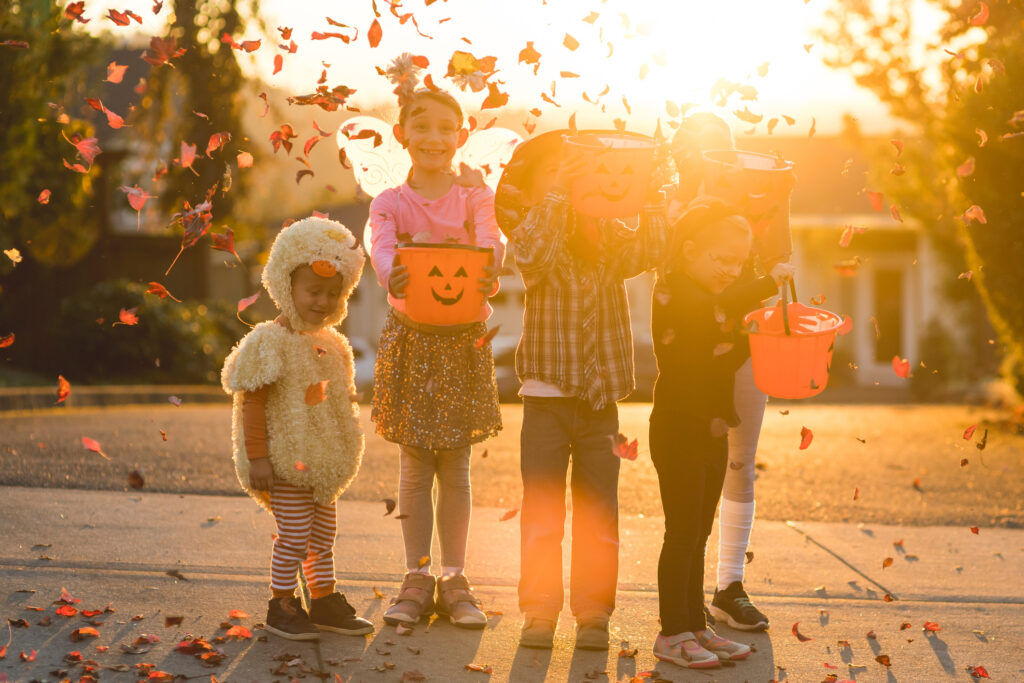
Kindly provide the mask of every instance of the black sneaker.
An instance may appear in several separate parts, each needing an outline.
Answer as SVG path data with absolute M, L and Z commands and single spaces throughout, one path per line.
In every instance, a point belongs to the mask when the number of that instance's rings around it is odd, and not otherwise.
M 269 601 L 265 630 L 280 637 L 291 640 L 320 640 L 320 632 L 313 623 L 297 598 L 293 596 L 284 598 L 274 598 Z
M 365 635 L 373 632 L 374 628 L 371 622 L 356 615 L 355 609 L 350 605 L 342 594 L 336 592 L 324 597 L 311 600 L 310 617 L 313 624 L 322 631 L 329 631 L 345 635 Z
M 768 618 L 753 605 L 743 587 L 741 582 L 735 581 L 723 590 L 716 590 L 710 609 L 715 618 L 726 623 L 732 628 L 745 631 L 759 631 L 767 629 L 769 625 Z

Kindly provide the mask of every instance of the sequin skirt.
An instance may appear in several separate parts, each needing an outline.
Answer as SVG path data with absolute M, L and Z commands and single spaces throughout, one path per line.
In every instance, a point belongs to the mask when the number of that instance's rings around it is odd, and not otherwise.
M 426 331 L 426 326 L 416 325 L 391 309 L 381 334 L 376 360 L 371 418 L 380 436 L 391 442 L 424 448 L 443 449 L 457 448 L 483 441 L 496 435 L 502 427 L 491 345 L 487 342 L 477 349 L 476 342 L 487 333 L 486 325 L 482 322 L 456 328 L 454 332 L 435 327 L 438 333 Z

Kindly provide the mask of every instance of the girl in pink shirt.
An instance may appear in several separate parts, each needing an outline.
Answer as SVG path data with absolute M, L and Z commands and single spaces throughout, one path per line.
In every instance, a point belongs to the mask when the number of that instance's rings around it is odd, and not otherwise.
M 406 183 L 378 194 L 370 206 L 371 259 L 380 284 L 387 289 L 390 308 L 380 339 L 376 363 L 371 417 L 380 436 L 399 445 L 400 461 L 399 505 L 405 544 L 407 573 L 399 594 L 383 617 L 388 624 L 413 623 L 436 610 L 463 628 L 484 628 L 487 622 L 463 572 L 471 508 L 469 465 L 472 445 L 496 435 L 501 425 L 491 345 L 483 339 L 491 309 L 485 299 L 474 322 L 462 325 L 437 326 L 414 322 L 405 313 L 405 292 L 410 280 L 406 266 L 395 263 L 397 248 L 404 243 L 469 245 L 493 249 L 493 261 L 477 284 L 480 292 L 493 297 L 504 256 L 504 245 L 495 219 L 493 192 L 481 182 L 472 186 L 456 181 L 451 168 L 455 151 L 467 138 L 460 107 L 448 93 L 419 89 L 403 103 L 394 134 L 411 155 L 412 167 Z M 434 512 L 432 493 L 435 477 L 438 481 L 436 518 L 441 549 L 441 572 L 436 581 L 430 570 Z

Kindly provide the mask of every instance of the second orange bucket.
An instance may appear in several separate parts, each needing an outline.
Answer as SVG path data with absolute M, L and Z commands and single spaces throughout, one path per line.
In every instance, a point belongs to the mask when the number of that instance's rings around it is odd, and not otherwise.
M 484 294 L 478 291 L 478 279 L 484 276 L 484 270 L 493 256 L 493 251 L 488 248 L 457 244 L 434 244 L 405 243 L 397 245 L 398 263 L 408 266 L 410 279 L 405 298 L 405 312 L 415 322 L 439 326 L 465 324 L 477 320 L 484 302 Z

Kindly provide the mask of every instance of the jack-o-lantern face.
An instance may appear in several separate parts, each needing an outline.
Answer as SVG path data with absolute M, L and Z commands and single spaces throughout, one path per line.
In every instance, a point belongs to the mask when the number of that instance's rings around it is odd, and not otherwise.
M 603 158 L 599 158 L 598 164 L 594 172 L 596 180 L 593 188 L 583 196 L 586 198 L 598 196 L 608 202 L 615 204 L 623 201 L 631 191 L 633 185 L 635 174 L 632 164 L 628 162 L 619 165 L 612 155 L 603 155 Z
M 432 280 L 431 290 L 434 300 L 444 306 L 453 306 L 461 300 L 465 291 L 466 281 L 468 275 L 465 267 L 460 265 L 452 277 L 446 278 L 436 264 L 428 273 L 428 278 L 437 278 L 436 285 Z

